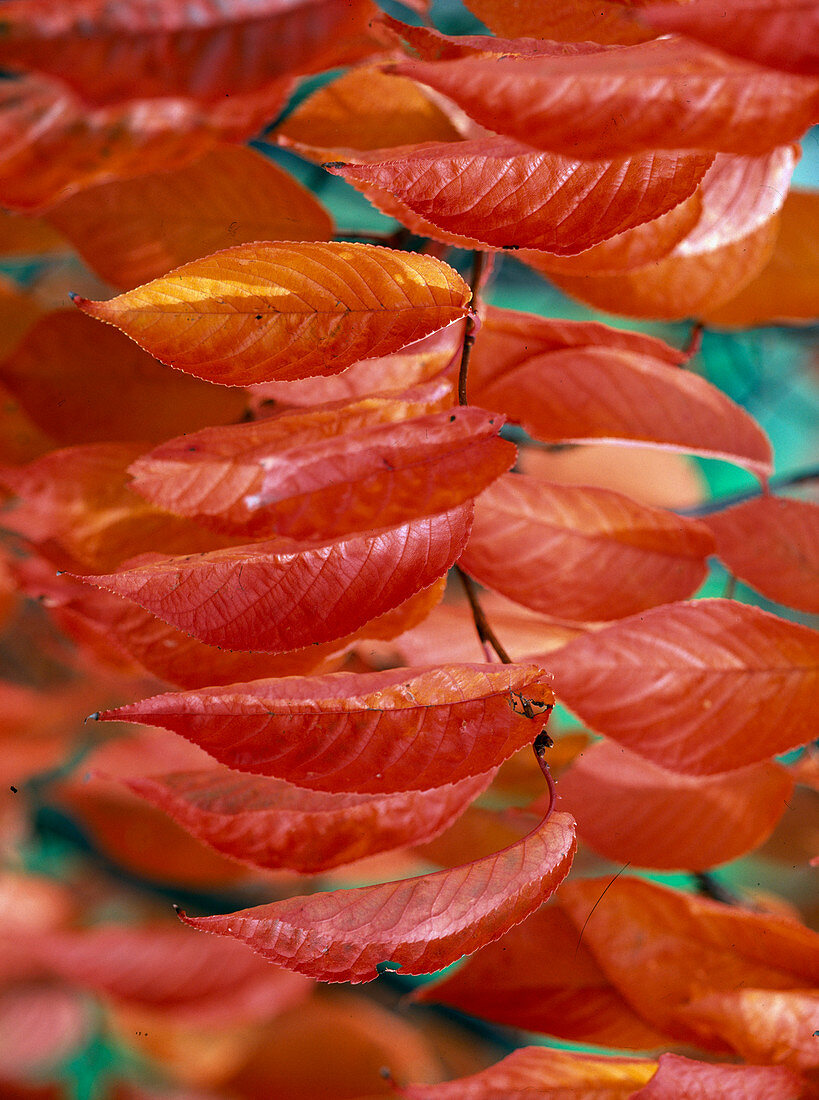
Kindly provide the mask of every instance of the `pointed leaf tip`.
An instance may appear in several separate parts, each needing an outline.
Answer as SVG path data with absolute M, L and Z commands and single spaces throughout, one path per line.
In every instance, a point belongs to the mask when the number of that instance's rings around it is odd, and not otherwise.
M 91 720 L 96 721 L 100 720 L 100 712 L 98 711 L 90 714 L 85 718 L 83 724 L 87 724 L 87 722 Z

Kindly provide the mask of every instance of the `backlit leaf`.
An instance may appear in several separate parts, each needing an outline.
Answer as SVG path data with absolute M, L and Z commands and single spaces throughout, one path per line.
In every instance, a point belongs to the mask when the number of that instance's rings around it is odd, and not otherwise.
M 306 874 L 319 872 L 381 852 L 426 841 L 444 830 L 463 809 L 488 786 L 492 775 L 481 775 L 427 791 L 374 796 L 306 791 L 279 780 L 238 774 L 227 769 L 212 769 L 137 777 L 125 781 L 128 788 L 171 816 L 187 831 L 224 854 L 261 867 L 289 869 Z
M 208 644 L 280 653 L 333 639 L 355 631 L 367 621 L 395 607 L 442 576 L 460 555 L 470 530 L 472 504 L 445 513 L 349 537 L 303 543 L 284 538 L 200 554 L 160 559 L 107 575 L 79 578 L 135 602 L 172 625 Z
M 103 105 L 141 97 L 190 96 L 205 102 L 252 91 L 287 73 L 315 71 L 343 62 L 360 43 L 373 10 L 366 0 L 233 0 L 228 8 L 214 0 L 198 0 L 192 5 L 182 0 L 155 0 L 148 4 L 125 0 L 113 6 L 102 0 L 81 0 L 56 8 L 44 0 L 10 0 L 3 8 L 0 60 L 6 68 L 32 68 L 56 76 L 70 84 L 90 104 Z
M 248 403 L 246 394 L 228 391 L 166 369 L 113 328 L 96 324 L 76 311 L 56 311 L 42 318 L 12 355 L 0 364 L 0 381 L 16 397 L 32 421 L 62 446 L 118 440 L 157 442 L 184 431 L 194 431 L 207 425 L 229 423 L 240 418 Z
M 522 474 L 508 474 L 489 486 L 476 501 L 472 533 L 458 564 L 483 585 L 546 615 L 572 620 L 602 620 L 623 617 L 652 606 L 682 598 L 696 591 L 707 573 L 705 559 L 715 547 L 703 525 L 658 509 L 649 508 L 608 490 L 550 484 Z
M 361 190 L 379 207 L 378 195 L 384 191 L 431 227 L 433 236 L 456 244 L 476 242 L 498 248 L 510 247 L 540 249 L 559 254 L 579 253 L 621 232 L 660 216 L 694 193 L 712 159 L 705 153 L 651 152 L 613 161 L 580 161 L 552 153 L 540 152 L 506 138 L 490 136 L 454 143 L 435 143 L 362 158 L 362 162 L 331 167 L 333 171 Z
M 769 67 L 807 76 L 819 76 L 819 14 L 812 0 L 740 0 L 727 7 L 718 0 L 699 0 L 690 4 L 654 4 L 640 11 L 640 19 L 661 33 L 678 33 L 713 46 L 722 51 Z
M 558 697 L 593 728 L 665 768 L 691 775 L 705 775 L 733 770 L 789 750 L 813 739 L 819 662 L 819 632 L 729 600 L 708 599 L 655 608 L 574 640 L 548 658 Z
M 670 1038 L 639 1017 L 607 979 L 588 950 L 578 940 L 578 930 L 558 906 L 544 906 L 499 939 L 481 949 L 454 972 L 419 989 L 413 999 L 442 1004 L 495 1023 L 554 1036 L 565 1040 L 638 1050 L 667 1046 Z
M 467 6 L 496 34 L 513 37 L 528 36 L 568 42 L 630 43 L 641 41 L 651 36 L 651 32 L 633 17 L 633 10 L 639 3 L 632 0 L 553 0 L 548 4 L 511 3 L 507 0 L 469 0 Z
M 414 878 L 351 890 L 297 897 L 220 916 L 182 918 L 194 928 L 240 939 L 272 962 L 327 981 L 369 982 L 378 976 L 377 965 L 390 961 L 407 974 L 426 973 L 443 967 L 496 938 L 522 920 L 549 896 L 568 872 L 575 849 L 573 821 L 567 814 L 551 815 L 521 841 L 489 857 L 464 866 Z
M 784 1067 L 771 1067 L 718 1064 L 694 1061 L 672 1053 L 660 1054 L 657 1073 L 645 1087 L 633 1095 L 633 1100 L 679 1100 L 679 1098 L 711 1095 L 723 1097 L 727 1100 L 797 1100 L 805 1095 L 803 1078 Z
M 116 326 L 162 361 L 194 375 L 225 385 L 246 385 L 273 379 L 290 380 L 317 374 L 336 374 L 359 360 L 390 354 L 466 315 L 470 289 L 451 267 L 433 258 L 369 245 L 346 243 L 259 243 L 238 246 L 186 264 L 168 275 L 104 303 L 76 298 L 76 304 L 91 316 Z
M 193 692 L 161 695 L 99 714 L 102 720 L 145 722 L 170 729 L 195 742 L 222 763 L 239 770 L 274 776 L 317 791 L 373 793 L 428 789 L 487 772 L 520 747 L 533 741 L 548 717 L 552 694 L 537 666 L 458 665 L 429 669 L 396 669 L 375 673 L 337 673 L 324 676 L 258 681 Z
M 731 300 L 717 308 L 704 308 L 702 317 L 717 326 L 744 327 L 780 321 L 794 323 L 812 321 L 819 317 L 819 259 L 812 245 L 819 230 L 819 192 L 795 190 L 787 195 L 779 219 L 779 231 L 772 255 L 767 264 L 755 278 Z
M 391 65 L 389 70 L 417 80 L 450 97 L 481 125 L 541 149 L 582 158 L 616 157 L 654 149 L 696 149 L 758 155 L 798 138 L 819 116 L 819 81 L 772 71 L 761 75 L 755 65 L 727 58 L 697 43 L 670 38 L 629 46 L 608 48 L 573 56 L 474 58 L 438 62 L 406 61 Z
M 343 408 L 328 410 L 322 424 L 315 412 L 289 414 L 238 429 L 206 432 L 165 445 L 132 465 L 136 490 L 172 511 L 193 517 L 216 529 L 258 539 L 278 534 L 299 538 L 330 537 L 400 522 L 449 509 L 473 497 L 515 462 L 515 446 L 496 437 L 504 418 L 478 409 L 457 407 L 449 411 L 379 425 L 373 408 L 369 424 L 360 410 L 356 419 Z M 335 412 L 339 427 L 328 423 Z
M 819 613 L 819 506 L 808 501 L 765 495 L 728 509 L 706 516 L 703 521 L 714 533 L 717 543 L 717 554 L 731 572 L 770 599 L 808 612 Z
M 116 287 L 130 288 L 151 280 L 188 261 L 234 245 L 264 240 L 323 240 L 333 235 L 332 219 L 310 192 L 276 165 L 248 147 L 220 146 L 185 167 L 128 180 L 119 180 L 84 190 L 51 209 L 48 221 L 61 230 L 96 272 Z
M 7 208 L 29 212 L 45 209 L 81 188 L 94 184 L 180 167 L 223 142 L 244 142 L 277 115 L 290 93 L 291 81 L 279 79 L 257 92 L 226 97 L 206 107 L 191 99 L 137 100 L 91 110 L 58 81 L 32 74 L 1 82 L 0 99 L 0 200 Z
M 410 1100 L 533 1100 L 616 1100 L 626 1100 L 655 1073 L 657 1064 L 654 1060 L 603 1057 L 541 1047 L 522 1047 L 494 1065 L 472 1076 L 441 1084 L 406 1086 L 399 1094 Z
M 768 837 L 785 810 L 793 788 L 793 778 L 778 764 L 764 762 L 722 775 L 691 777 L 670 772 L 605 739 L 587 748 L 561 778 L 559 793 L 561 804 L 577 818 L 579 838 L 611 861 L 653 868 L 703 870 L 742 856 L 760 845 Z
M 559 901 L 582 933 L 582 942 L 627 1001 L 641 1014 L 683 1040 L 721 1051 L 727 1048 L 706 1023 L 700 1028 L 685 1010 L 692 997 L 744 987 L 777 990 L 799 989 L 815 984 L 819 968 L 819 936 L 796 921 L 697 898 L 648 881 L 621 875 L 615 879 L 576 879 L 562 888 Z

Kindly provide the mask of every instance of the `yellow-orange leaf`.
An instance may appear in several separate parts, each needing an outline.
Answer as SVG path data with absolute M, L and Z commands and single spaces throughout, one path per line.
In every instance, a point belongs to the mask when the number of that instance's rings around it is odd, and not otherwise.
M 263 156 L 248 147 L 220 146 L 187 166 L 130 180 L 118 180 L 76 193 L 50 211 L 47 219 L 67 236 L 91 267 L 112 285 L 129 289 L 163 274 L 183 263 L 234 245 L 265 240 L 322 240 L 333 236 L 332 218 L 306 188 Z
M 190 374 L 225 385 L 246 385 L 275 379 L 288 380 L 340 372 L 357 361 L 390 354 L 465 316 L 470 298 L 470 288 L 451 267 L 431 257 L 362 244 L 334 243 L 241 245 L 184 265 L 170 274 L 104 303 L 77 298 L 75 303 L 88 314 L 116 326 L 160 360 Z

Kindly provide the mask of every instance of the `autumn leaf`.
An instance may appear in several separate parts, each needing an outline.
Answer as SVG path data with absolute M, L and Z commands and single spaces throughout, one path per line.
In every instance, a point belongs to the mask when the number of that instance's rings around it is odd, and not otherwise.
M 191 834 L 227 856 L 262 867 L 291 869 L 303 874 L 318 873 L 384 851 L 423 842 L 442 832 L 459 813 L 488 786 L 493 774 L 480 775 L 426 791 L 385 795 L 339 794 L 304 790 L 278 780 L 238 774 L 225 769 L 214 768 L 125 779 L 128 788 L 172 817 Z
M 363 409 L 330 408 L 320 422 L 317 409 L 307 414 L 288 414 L 260 424 L 184 437 L 142 458 L 133 465 L 134 489 L 174 512 L 193 517 L 218 530 L 259 538 L 279 534 L 302 539 L 330 537 L 397 523 L 447 510 L 472 498 L 515 462 L 515 446 L 497 437 L 504 418 L 476 408 L 459 408 L 379 425 L 375 401 L 368 421 Z M 398 411 L 398 401 L 385 404 Z M 337 429 L 331 422 L 334 413 L 338 421 Z
M 819 81 L 772 71 L 761 75 L 756 65 L 727 58 L 699 44 L 672 37 L 635 45 L 607 48 L 572 56 L 472 58 L 438 62 L 406 61 L 391 64 L 389 71 L 418 80 L 452 99 L 481 125 L 538 148 L 581 158 L 617 157 L 655 149 L 697 149 L 757 156 L 798 138 L 819 116 Z
M 811 502 L 770 495 L 765 495 L 705 517 L 703 521 L 714 533 L 717 543 L 717 554 L 731 572 L 770 599 L 808 612 L 819 613 L 819 507 Z
M 208 644 L 279 653 L 343 637 L 432 584 L 447 571 L 461 553 L 471 525 L 471 503 L 441 514 L 358 535 L 301 543 L 285 538 L 181 557 L 162 558 L 113 573 L 78 578 L 114 594 L 128 598 L 179 629 Z
M 0 363 L 0 381 L 14 395 L 33 422 L 60 446 L 117 441 L 159 442 L 173 435 L 239 419 L 247 406 L 247 396 L 239 391 L 230 392 L 166 369 L 113 328 L 100 326 L 76 311 L 59 310 L 46 315 L 34 326 L 13 354 Z
M 682 776 L 658 766 L 606 739 L 587 748 L 561 778 L 559 792 L 560 804 L 577 818 L 579 838 L 611 861 L 653 868 L 703 870 L 737 858 L 758 847 L 768 837 L 785 810 L 793 789 L 793 778 L 779 764 L 764 762 L 716 776 Z
M 698 1062 L 672 1053 L 660 1054 L 657 1073 L 644 1088 L 633 1094 L 633 1100 L 676 1100 L 683 1096 L 718 1095 L 737 1100 L 754 1097 L 758 1100 L 797 1100 L 805 1095 L 803 1079 L 783 1066 L 749 1066 Z
M 503 0 L 469 0 L 467 7 L 483 21 L 495 34 L 516 37 L 523 36 L 556 40 L 563 42 L 633 43 L 652 37 L 652 32 L 632 17 L 636 0 L 602 0 L 556 0 L 548 5 L 511 4 Z
M 131 0 L 113 7 L 100 0 L 79 0 L 69 7 L 54 8 L 45 0 L 12 0 L 3 7 L 1 62 L 8 68 L 32 68 L 66 80 L 89 104 L 102 105 L 144 97 L 188 95 L 207 103 L 223 96 L 250 92 L 285 74 L 318 70 L 352 59 L 365 43 L 366 24 L 374 12 L 367 0 L 313 0 L 284 4 L 277 0 L 233 0 L 229 9 L 208 0 L 191 9 L 181 0 L 161 0 L 147 8 Z
M 459 565 L 482 584 L 542 614 L 570 620 L 601 620 L 621 617 L 692 594 L 707 574 L 705 559 L 714 547 L 702 524 L 638 504 L 625 496 L 600 489 L 552 484 L 521 474 L 507 474 L 491 485 L 476 499 L 473 529 Z M 611 584 L 611 576 L 621 578 L 615 589 Z M 514 571 L 508 568 L 514 558 Z
M 26 216 L 10 211 L 0 211 L 0 256 L 55 256 L 68 251 L 68 243 L 63 236 L 42 219 Z
M 819 634 L 806 627 L 729 600 L 709 599 L 655 608 L 572 641 L 549 656 L 548 665 L 559 698 L 593 728 L 662 767 L 685 774 L 702 775 L 731 771 L 789 750 L 812 739 L 819 650 Z
M 99 713 L 100 720 L 145 722 L 173 730 L 197 744 L 226 766 L 262 775 L 270 775 L 317 791 L 375 793 L 429 789 L 488 772 L 518 748 L 534 740 L 547 719 L 553 696 L 537 666 L 458 665 L 428 669 L 397 669 L 374 673 L 336 673 L 323 676 L 258 681 L 187 693 L 168 694 Z
M 451 267 L 432 258 L 369 245 L 341 243 L 296 244 L 272 243 L 238 246 L 184 265 L 166 276 L 104 303 L 75 298 L 75 303 L 88 315 L 115 325 L 158 359 L 190 374 L 226 385 L 247 385 L 274 379 L 291 380 L 317 374 L 336 374 L 361 359 L 387 355 L 467 315 L 470 289 Z
M 390 194 L 400 205 L 385 212 L 400 215 L 404 209 L 420 220 L 434 238 L 469 247 L 528 248 L 563 254 L 579 253 L 615 235 L 666 213 L 694 192 L 712 161 L 705 153 L 651 152 L 612 161 L 583 161 L 553 153 L 539 152 L 507 138 L 489 136 L 455 143 L 426 143 L 412 148 L 392 150 L 386 154 L 362 156 L 360 162 L 330 166 L 330 170 L 356 186 L 378 206 L 380 193 Z
M 197 929 L 235 937 L 271 961 L 325 981 L 367 982 L 378 977 L 380 964 L 389 962 L 406 974 L 424 973 L 439 969 L 501 935 L 540 905 L 567 874 L 575 849 L 573 822 L 567 814 L 550 815 L 524 839 L 485 859 L 461 867 L 401 881 L 289 899 L 221 916 L 193 917 L 180 914 L 186 923 Z
M 0 359 L 12 354 L 40 317 L 42 312 L 36 301 L 29 295 L 23 293 L 8 279 L 0 276 L 0 319 L 3 323 L 0 338 Z
M 744 0 L 727 8 L 716 0 L 698 0 L 693 4 L 654 4 L 640 10 L 640 20 L 662 33 L 676 33 L 705 43 L 731 55 L 790 73 L 816 77 L 819 73 L 819 15 L 812 0 Z
M 133 179 L 114 181 L 81 191 L 49 210 L 48 221 L 61 230 L 96 272 L 116 287 L 131 288 L 155 278 L 188 261 L 234 245 L 264 240 L 323 240 L 333 236 L 333 220 L 311 193 L 292 177 L 252 149 L 235 146 L 219 146 L 189 165 Z
M 75 991 L 53 983 L 42 982 L 35 984 L 18 983 L 5 986 L 0 993 L 0 1079 L 19 1080 L 54 1069 L 68 1060 L 88 1042 L 94 1026 L 91 1008 Z

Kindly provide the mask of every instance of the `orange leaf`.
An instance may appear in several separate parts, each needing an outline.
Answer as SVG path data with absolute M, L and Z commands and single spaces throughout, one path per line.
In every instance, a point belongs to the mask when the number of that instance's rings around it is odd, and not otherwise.
M 9 280 L 0 275 L 0 355 L 0 359 L 11 355 L 42 314 L 35 300 L 30 296 L 23 293 Z
M 467 7 L 479 17 L 495 34 L 517 37 L 523 36 L 550 39 L 565 42 L 632 43 L 652 37 L 652 32 L 634 19 L 633 10 L 640 0 L 552 0 L 548 5 L 511 3 L 507 0 L 468 0 Z
M 137 603 L 170 624 L 209 644 L 279 653 L 338 638 L 352 632 L 432 584 L 447 571 L 460 554 L 467 539 L 472 516 L 471 503 L 445 513 L 349 537 L 303 543 L 284 538 L 189 556 L 159 559 L 113 573 L 78 578 Z
M 193 431 L 211 424 L 224 424 L 239 419 L 247 406 L 246 394 L 226 391 L 166 369 L 111 327 L 102 327 L 75 311 L 58 311 L 43 317 L 9 358 L 0 364 L 0 380 L 16 398 L 36 425 L 63 446 L 117 440 L 158 442 L 183 431 Z
M 610 983 L 589 952 L 578 940 L 578 932 L 567 916 L 557 906 L 544 906 L 495 942 L 484 947 L 452 973 L 420 988 L 413 998 L 424 1002 L 441 1003 L 494 1023 L 555 1036 L 564 1040 L 637 1050 L 667 1046 L 670 1038 L 639 1017 Z
M 559 898 L 604 973 L 639 1014 L 684 1041 L 724 1051 L 725 1045 L 707 1025 L 697 1027 L 685 1008 L 694 997 L 744 986 L 777 990 L 800 989 L 819 977 L 819 936 L 792 919 L 764 914 L 705 900 L 640 879 L 622 876 L 612 879 L 578 879 L 564 885 Z
M 550 49 L 539 56 L 474 58 L 438 62 L 406 61 L 391 65 L 389 70 L 425 83 L 452 99 L 481 125 L 538 148 L 581 158 L 617 157 L 655 149 L 696 149 L 758 155 L 798 138 L 819 116 L 819 81 L 776 72 L 761 74 L 755 65 L 728 58 L 694 42 L 669 38 L 635 45 L 604 48 L 565 57 Z
M 94 270 L 114 286 L 130 288 L 157 277 L 186 262 L 230 246 L 262 240 L 322 240 L 333 236 L 333 225 L 330 216 L 308 190 L 274 164 L 250 148 L 220 146 L 183 167 L 130 180 L 116 180 L 73 195 L 49 211 L 48 221 L 62 231 Z
M 192 96 L 206 103 L 224 96 L 253 92 L 273 79 L 291 73 L 317 71 L 361 54 L 367 22 L 374 14 L 368 0 L 311 0 L 285 4 L 279 0 L 233 0 L 228 8 L 212 0 L 201 0 L 192 7 L 183 0 L 159 0 L 149 6 L 130 0 L 112 7 L 103 0 L 77 0 L 70 6 L 55 7 L 46 0 L 12 0 L 4 5 L 0 62 L 8 68 L 32 68 L 56 76 L 70 84 L 89 104 L 102 105 L 143 97 Z
M 305 874 L 321 872 L 381 852 L 428 840 L 442 832 L 492 780 L 489 773 L 425 791 L 372 796 L 368 795 L 306 791 L 279 780 L 237 774 L 223 767 L 132 778 L 124 781 L 130 790 L 165 812 L 190 833 L 223 854 L 260 867 L 289 869 Z
M 813 0 L 743 0 L 728 7 L 716 0 L 698 0 L 690 4 L 654 4 L 640 11 L 640 19 L 661 33 L 676 33 L 703 42 L 729 54 L 786 72 L 811 76 L 819 76 L 819 13 Z
M 577 818 L 579 838 L 611 861 L 652 868 L 702 870 L 739 857 L 759 846 L 770 834 L 784 812 L 795 784 L 787 770 L 776 764 L 764 762 L 722 775 L 689 777 L 670 772 L 606 740 L 587 748 L 560 780 L 560 803 Z
M 484 773 L 536 737 L 548 717 L 553 695 L 536 666 L 455 665 L 429 669 L 397 669 L 374 673 L 336 673 L 323 676 L 258 681 L 186 693 L 165 694 L 98 714 L 102 720 L 145 722 L 171 729 L 199 745 L 224 765 L 262 775 L 271 775 L 316 791 L 374 793 L 429 789 Z
M 259 91 L 224 98 L 206 107 L 191 99 L 136 100 L 91 111 L 60 82 L 37 75 L 27 75 L 2 82 L 0 100 L 0 202 L 11 209 L 29 212 L 45 209 L 83 187 L 109 180 L 127 178 L 181 166 L 223 142 L 244 142 L 279 112 L 291 90 L 291 81 L 278 79 Z
M 721 458 L 747 467 L 758 476 L 767 476 L 772 470 L 771 445 L 761 428 L 742 408 L 699 376 L 674 367 L 659 357 L 604 344 L 566 347 L 539 353 L 537 347 L 511 350 L 503 339 L 496 340 L 490 330 L 482 346 L 482 333 L 476 340 L 477 379 L 470 379 L 470 400 L 487 408 L 498 409 L 536 438 L 547 442 L 634 441 Z M 537 325 L 532 323 L 533 337 L 537 339 Z
M 42 1074 L 66 1061 L 89 1042 L 94 1028 L 92 1008 L 74 991 L 55 984 L 19 984 L 5 987 L 0 994 L 0 1079 L 17 1079 Z
M 378 195 L 384 191 L 431 228 L 431 236 L 455 244 L 539 249 L 561 254 L 579 253 L 615 235 L 661 215 L 692 195 L 712 161 L 706 153 L 650 152 L 623 159 L 582 161 L 551 153 L 539 152 L 506 138 L 489 136 L 455 143 L 429 143 L 379 156 L 365 156 L 360 163 L 330 166 L 332 171 L 355 185 L 379 207 Z
M 643 1089 L 633 1094 L 632 1100 L 678 1100 L 682 1097 L 719 1096 L 729 1100 L 798 1100 L 806 1096 L 804 1079 L 783 1067 L 766 1067 L 718 1064 L 694 1061 L 671 1053 L 660 1054 L 657 1073 Z
M 717 541 L 717 554 L 731 572 L 770 599 L 812 613 L 819 613 L 819 506 L 806 501 L 766 495 L 703 518 L 703 522 L 712 529 Z
M 794 190 L 786 198 L 779 220 L 780 228 L 773 252 L 767 264 L 748 285 L 727 303 L 713 309 L 706 307 L 702 318 L 717 326 L 744 327 L 780 321 L 795 323 L 819 319 L 819 259 L 813 244 L 819 233 L 819 192 Z
M 657 1064 L 654 1060 L 602 1057 L 540 1047 L 524 1047 L 515 1051 L 500 1062 L 472 1076 L 437 1085 L 410 1085 L 399 1092 L 409 1100 L 527 1100 L 550 1100 L 628 1100 L 640 1086 L 646 1083 L 655 1072 Z
M 185 922 L 200 930 L 233 936 L 273 962 L 326 981 L 350 981 L 356 983 L 376 979 L 382 962 L 411 975 L 437 970 L 493 940 L 526 917 L 549 896 L 568 872 L 575 849 L 573 821 L 567 814 L 549 816 L 526 838 L 491 856 L 457 868 L 395 882 L 293 898 L 221 916 L 193 918 L 180 914 Z
M 56 232 L 46 221 L 37 218 L 29 217 L 8 211 L 0 211 L 0 256 L 39 256 L 51 254 L 60 254 L 68 251 L 67 243 L 60 233 Z
M 104 303 L 77 298 L 75 303 L 91 316 L 116 326 L 162 361 L 194 375 L 225 385 L 245 385 L 275 379 L 290 380 L 317 374 L 336 374 L 359 360 L 389 354 L 465 316 L 471 290 L 451 267 L 430 257 L 362 244 L 334 243 L 260 243 L 234 247 L 182 266 L 168 275 Z
M 715 549 L 704 525 L 638 503 L 625 496 L 601 489 L 550 484 L 522 474 L 507 474 L 483 491 L 476 501 L 473 528 L 459 564 L 479 582 L 538 612 L 570 620 L 600 620 L 618 618 L 689 595 L 698 588 L 708 572 L 704 559 Z M 508 568 L 514 558 L 514 571 Z M 614 588 L 612 577 L 619 578 Z
M 206 438 L 188 436 L 158 449 L 132 466 L 137 490 L 171 510 L 200 520 L 215 529 L 250 538 L 284 535 L 299 539 L 328 538 L 404 522 L 455 507 L 472 498 L 514 463 L 516 447 L 497 437 L 504 418 L 477 408 L 459 408 L 387 424 L 367 423 L 344 430 L 344 410 L 336 410 L 343 434 L 318 439 L 316 413 L 286 415 L 267 423 L 272 430 L 264 433 L 264 424 L 242 426 L 243 431 L 211 432 Z M 249 444 L 266 434 L 269 442 Z
M 554 676 L 557 696 L 591 727 L 667 769 L 693 775 L 706 775 L 734 770 L 791 749 L 813 739 L 819 656 L 819 633 L 748 606 L 726 600 L 710 599 L 658 607 L 581 637 L 549 656 L 548 667 Z

